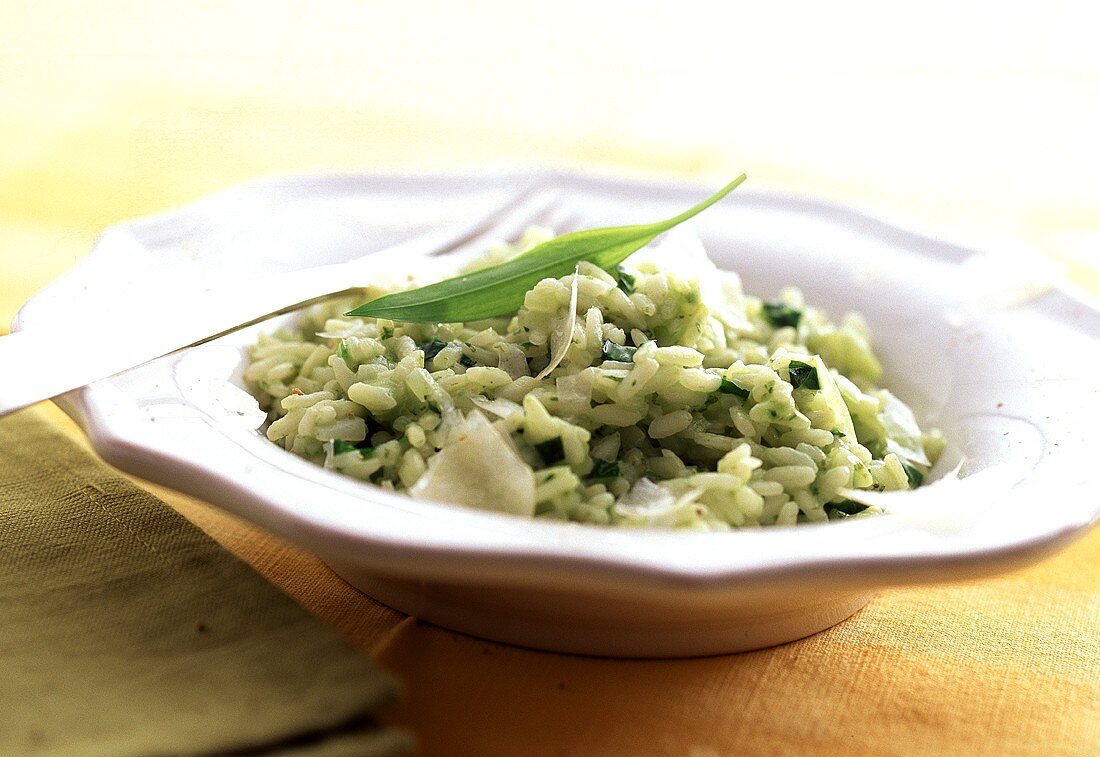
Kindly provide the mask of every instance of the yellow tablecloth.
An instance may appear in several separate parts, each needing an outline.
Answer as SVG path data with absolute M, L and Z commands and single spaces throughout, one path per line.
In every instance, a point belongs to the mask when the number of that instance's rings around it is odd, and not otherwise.
M 645 14 L 632 5 L 563 3 L 553 11 L 494 3 L 474 17 L 452 3 L 332 3 L 308 10 L 251 3 L 192 4 L 167 16 L 160 6 L 130 1 L 100 6 L 19 2 L 0 7 L 0 322 L 7 325 L 20 302 L 82 257 L 103 225 L 191 200 L 233 181 L 276 171 L 473 167 L 509 163 L 577 164 L 602 170 L 689 173 L 719 179 L 747 169 L 756 186 L 780 186 L 881 208 L 988 240 L 1024 239 L 1066 265 L 1079 283 L 1100 293 L 1100 151 L 1100 63 L 1086 22 L 1068 5 L 1004 13 L 998 24 L 954 6 L 949 24 L 929 6 L 908 16 L 868 16 L 837 4 L 750 10 L 679 3 Z M 408 694 L 392 718 L 416 730 L 428 754 L 732 754 L 737 753 L 1088 754 L 1100 751 L 1100 531 L 1035 568 L 992 580 L 884 593 L 848 622 L 807 640 L 757 653 L 690 661 L 644 662 L 573 658 L 502 647 L 412 622 L 351 589 L 309 554 L 197 501 L 146 485 L 304 605 L 406 679 Z M 75 426 L 51 406 L 56 425 L 77 436 Z

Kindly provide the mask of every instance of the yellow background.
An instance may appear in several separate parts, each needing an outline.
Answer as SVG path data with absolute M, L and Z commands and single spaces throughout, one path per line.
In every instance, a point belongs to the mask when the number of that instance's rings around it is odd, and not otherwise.
M 1100 293 L 1100 49 L 1086 3 L 910 3 L 472 3 L 12 2 L 0 2 L 0 323 L 7 324 L 22 301 L 85 254 L 99 229 L 115 221 L 172 207 L 238 180 L 283 171 L 468 168 L 547 164 L 621 173 L 689 174 L 719 181 L 745 170 L 752 185 L 825 195 L 996 245 L 1018 238 L 1065 264 L 1078 282 Z M 714 755 L 749 746 L 761 751 L 989 752 L 1084 753 L 1100 746 L 1100 535 L 1095 533 L 1054 560 L 1009 577 L 953 587 L 890 592 L 844 625 L 801 643 L 732 658 L 650 663 L 583 660 L 518 651 L 411 624 L 347 588 L 311 557 L 199 503 L 160 493 L 313 611 L 407 678 L 409 693 L 394 717 L 416 727 L 430 753 L 664 753 Z

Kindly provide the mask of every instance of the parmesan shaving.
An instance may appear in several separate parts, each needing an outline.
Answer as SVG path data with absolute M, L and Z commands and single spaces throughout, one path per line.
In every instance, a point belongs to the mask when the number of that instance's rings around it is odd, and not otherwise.
M 547 376 L 560 365 L 573 341 L 574 333 L 577 317 L 577 306 L 579 286 L 579 263 L 575 268 L 572 280 L 568 311 L 563 326 L 559 325 L 551 336 L 551 359 L 547 366 L 534 378 L 541 380 Z
M 629 522 L 651 526 L 675 526 L 684 508 L 689 507 L 702 493 L 702 490 L 693 489 L 677 497 L 667 489 L 654 483 L 647 478 L 641 478 L 633 486 L 614 506 L 615 512 Z
M 535 482 L 533 470 L 521 458 L 509 441 L 478 411 L 472 411 L 462 424 L 451 430 L 451 441 L 429 460 L 427 470 L 408 491 L 416 499 L 439 501 L 479 509 L 506 512 L 531 517 L 535 512 Z
M 1010 491 L 1021 478 L 1021 472 L 1008 463 L 992 466 L 961 478 L 959 474 L 965 461 L 961 461 L 953 469 L 940 479 L 911 491 L 876 492 L 863 490 L 845 490 L 841 494 L 855 502 L 879 508 L 889 515 L 933 533 L 947 535 L 964 533 L 983 517 L 985 513 Z

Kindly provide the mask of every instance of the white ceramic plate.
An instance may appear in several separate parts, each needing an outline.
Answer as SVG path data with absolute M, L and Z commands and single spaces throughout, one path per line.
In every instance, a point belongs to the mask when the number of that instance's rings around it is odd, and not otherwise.
M 866 315 L 886 370 L 883 382 L 913 406 L 922 422 L 942 427 L 952 443 L 934 475 L 965 458 L 963 482 L 933 487 L 880 518 L 719 534 L 626 530 L 536 521 L 415 501 L 327 472 L 274 446 L 257 429 L 263 418 L 239 379 L 243 353 L 256 328 L 171 356 L 66 395 L 60 402 L 85 430 L 99 454 L 118 468 L 221 506 L 310 549 L 353 584 L 384 602 L 426 620 L 484 637 L 538 648 L 619 656 L 684 656 L 745 650 L 801 638 L 848 617 L 883 587 L 986 576 L 1033 562 L 1078 536 L 1100 517 L 1093 479 L 1096 429 L 1100 428 L 1100 310 L 1064 285 L 1025 298 L 1018 284 L 1032 274 L 1034 261 L 1024 254 L 982 254 L 826 203 L 742 189 L 698 218 L 696 227 L 718 265 L 741 272 L 747 292 L 767 296 L 792 283 L 835 317 L 854 309 Z M 55 328 L 69 339 L 79 305 L 126 301 L 165 282 L 253 275 L 353 258 L 444 220 L 456 220 L 527 186 L 557 187 L 585 226 L 648 221 L 680 211 L 711 192 L 714 187 L 595 178 L 571 173 L 532 172 L 468 176 L 318 176 L 256 182 L 232 189 L 174 212 L 109 228 L 85 262 L 31 300 L 21 311 L 17 328 Z

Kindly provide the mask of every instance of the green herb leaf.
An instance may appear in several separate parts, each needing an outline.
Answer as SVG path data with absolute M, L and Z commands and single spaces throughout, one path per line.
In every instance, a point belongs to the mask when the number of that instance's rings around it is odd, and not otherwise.
M 820 390 L 821 386 L 816 367 L 800 361 L 792 360 L 789 365 L 790 384 L 796 389 L 801 388 L 813 390 Z
M 338 356 L 343 359 L 346 363 L 350 363 L 351 359 L 350 353 L 347 346 L 346 340 L 342 338 L 340 340 L 336 351 Z
M 620 362 L 632 362 L 637 348 L 619 345 L 609 340 L 605 340 L 602 346 L 602 353 L 605 359 Z
M 747 399 L 750 395 L 750 390 L 743 388 L 728 380 L 723 378 L 719 389 L 720 393 L 733 394 L 743 399 Z
M 471 357 L 464 354 L 460 357 L 458 362 L 462 365 L 466 367 L 476 367 L 477 365 L 476 361 Z
M 620 467 L 618 462 L 610 462 L 597 458 L 593 458 L 593 468 L 586 478 L 591 480 L 615 478 L 620 475 Z
M 827 503 L 824 507 L 826 514 L 831 518 L 843 518 L 855 515 L 867 509 L 867 505 L 860 504 L 848 499 L 835 503 Z
M 915 489 L 922 485 L 924 480 L 924 474 L 919 470 L 913 466 L 907 463 L 903 463 L 903 468 L 904 468 L 910 489 Z
M 710 197 L 677 216 L 651 224 L 600 228 L 568 233 L 550 240 L 507 262 L 416 289 L 385 295 L 348 312 L 347 316 L 369 316 L 408 322 L 433 323 L 450 323 L 476 320 L 513 313 L 519 309 L 527 291 L 543 278 L 559 278 L 573 272 L 577 263 L 584 260 L 610 272 L 631 254 L 646 245 L 658 236 L 700 213 L 729 194 L 747 178 L 743 174 Z
M 439 352 L 447 346 L 448 344 L 437 339 L 432 339 L 432 340 L 418 344 L 418 348 L 423 350 L 425 361 L 433 359 Z
M 615 269 L 617 280 L 617 284 L 618 288 L 628 295 L 634 292 L 635 288 L 635 277 L 629 273 L 619 264 Z
M 774 327 L 778 328 L 787 326 L 797 328 L 802 314 L 800 310 L 779 302 L 763 302 L 763 308 L 764 312 L 769 321 Z
M 334 454 L 342 454 L 347 452 L 358 451 L 361 457 L 365 459 L 371 457 L 374 452 L 374 447 L 366 446 L 366 442 L 353 443 L 341 440 L 334 440 L 333 445 L 333 450 Z
M 556 437 L 544 442 L 533 445 L 545 465 L 550 466 L 562 461 L 565 457 L 564 448 L 561 438 Z

